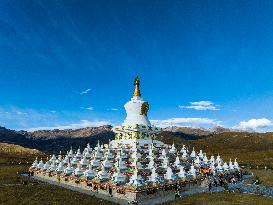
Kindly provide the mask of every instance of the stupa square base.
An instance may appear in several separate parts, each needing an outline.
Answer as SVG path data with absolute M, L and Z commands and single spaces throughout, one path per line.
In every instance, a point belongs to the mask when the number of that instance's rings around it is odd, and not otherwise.
M 151 187 L 145 190 L 133 191 L 124 190 L 116 188 L 113 188 L 110 196 L 109 187 L 104 188 L 99 185 L 101 184 L 92 183 L 88 183 L 85 181 L 81 181 L 75 178 L 73 180 L 69 179 L 68 181 L 66 177 L 62 177 L 55 175 L 49 176 L 48 173 L 38 172 L 34 172 L 33 178 L 37 180 L 68 189 L 89 195 L 119 204 L 125 205 L 126 204 L 131 204 L 134 202 L 138 202 L 137 204 L 147 205 L 156 204 L 176 199 L 175 198 L 175 184 L 165 184 L 164 186 L 156 187 Z M 193 190 L 197 188 L 204 187 L 204 185 L 201 180 L 195 180 L 195 181 L 184 183 L 184 185 L 180 186 L 180 192 L 188 191 Z

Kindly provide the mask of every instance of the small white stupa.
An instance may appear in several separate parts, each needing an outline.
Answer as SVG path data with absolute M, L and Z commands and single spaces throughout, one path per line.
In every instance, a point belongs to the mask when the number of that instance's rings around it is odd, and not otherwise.
M 78 164 L 76 169 L 74 171 L 74 175 L 78 177 L 83 175 L 82 165 L 80 164 Z
M 223 172 L 223 166 L 222 168 L 221 163 L 218 163 L 216 169 L 217 172 Z
M 120 167 L 118 168 L 122 170 L 127 169 L 127 165 L 125 163 L 122 159 L 123 158 L 121 158 L 117 160 L 115 164 L 115 167 Z
M 105 152 L 106 157 L 108 160 L 112 160 L 114 157 L 110 149 L 107 149 L 106 154 Z
M 68 153 L 67 154 L 63 160 L 63 164 L 67 164 L 69 162 L 69 158 Z
M 134 160 L 131 164 L 130 166 L 133 167 L 137 167 L 138 169 L 142 169 L 143 167 L 140 161 L 138 161 L 138 158 L 134 158 Z
M 185 171 L 183 166 L 180 166 L 180 170 L 178 174 L 178 177 L 183 178 L 185 178 Z
M 234 169 L 234 166 L 230 158 L 229 165 L 229 169 L 232 170 Z
M 56 168 L 56 163 L 57 162 L 53 161 L 50 166 L 49 170 L 51 171 L 55 171 L 57 167 Z
M 120 152 L 121 154 L 120 153 L 121 159 L 125 159 L 129 157 L 127 155 L 124 151 L 122 147 Z
M 196 170 L 193 164 L 192 163 L 190 170 L 189 171 L 189 175 L 193 177 L 197 176 L 196 175 Z
M 37 168 L 38 163 L 37 156 L 34 162 L 33 161 L 31 168 Z
M 89 162 L 86 157 L 87 156 L 83 156 L 81 160 L 80 159 L 80 164 L 86 166 L 90 163 Z
M 78 159 L 76 155 L 72 158 L 71 163 L 72 164 L 78 164 Z
M 198 166 L 200 165 L 200 160 L 199 156 L 196 156 L 195 161 L 194 159 L 194 163 Z
M 92 160 L 91 161 L 91 165 L 94 167 L 99 167 L 100 166 L 100 162 L 95 158 Z
M 71 148 L 68 154 L 69 158 L 70 158 L 74 157 L 74 153 L 72 147 Z
M 57 173 L 62 173 L 64 170 L 63 162 L 61 160 L 56 170 Z
M 103 162 L 103 167 L 104 165 L 105 169 L 109 169 L 112 168 L 113 164 L 108 158 L 107 156 Z
M 182 156 L 183 159 L 186 160 L 188 156 L 187 152 L 188 151 L 184 150 Z
M 190 155 L 191 158 L 195 158 L 196 157 L 196 153 L 194 149 L 194 146 L 193 149 Z
M 229 169 L 229 167 L 227 163 L 225 162 L 224 161 L 223 167 L 224 171 L 228 171 Z
M 210 164 L 215 164 L 215 159 L 213 155 L 212 155 L 209 161 L 210 161 Z
M 61 150 L 59 156 L 58 154 L 58 159 L 55 161 L 58 163 L 62 161 L 62 159 Z
M 43 169 L 44 164 L 42 158 L 37 166 L 38 169 Z
M 88 159 L 90 159 L 92 157 L 92 153 L 91 148 L 87 148 L 89 149 L 85 149 L 84 154 L 84 156 Z
M 178 167 L 180 166 L 180 161 L 179 156 L 176 156 L 176 159 L 174 163 L 175 166 Z
M 203 156 L 203 162 L 205 165 L 208 164 L 208 159 L 206 155 L 206 153 L 204 153 Z
M 50 171 L 54 172 L 57 168 L 56 163 L 55 161 L 51 163 L 49 168 L 49 172 Z
M 135 150 L 131 155 L 132 160 L 133 159 L 137 159 L 142 157 L 142 155 L 138 152 Z
M 95 158 L 97 159 L 101 159 L 103 157 L 102 153 L 98 150 L 96 151 L 95 152 Z
M 76 155 L 77 158 L 81 158 L 82 156 L 82 154 L 80 148 L 78 148 Z
M 133 173 L 133 174 L 130 178 L 129 184 L 134 186 L 137 187 L 144 185 L 144 181 L 142 177 L 143 176 L 138 175 L 138 170 L 136 166 Z
M 57 159 L 55 155 L 53 154 L 51 158 L 50 157 L 50 162 L 54 162 L 53 161 L 55 162 Z
M 169 160 L 167 156 L 165 156 L 165 158 L 163 160 L 161 167 L 165 169 L 167 169 L 169 164 Z
M 236 158 L 235 157 L 234 165 L 234 169 L 235 169 L 239 170 L 240 168 Z
M 163 149 L 160 157 L 158 158 L 161 159 L 165 159 L 167 154 L 166 155 L 166 151 L 167 150 Z
M 100 151 L 101 149 L 100 143 L 98 139 L 98 142 L 95 148 L 93 149 L 96 151 Z
M 98 178 L 101 180 L 105 180 L 109 179 L 109 175 L 108 174 L 105 170 L 104 166 L 102 166 L 101 169 L 102 170 L 98 172 L 97 177 Z
M 216 174 L 215 169 L 216 169 L 214 164 L 210 164 L 210 168 L 211 172 L 215 175 Z
M 176 149 L 174 143 L 173 143 L 171 148 L 169 152 L 171 154 L 175 154 L 176 153 Z
M 202 159 L 204 158 L 204 155 L 202 150 L 200 150 L 198 154 L 199 158 Z
M 148 155 L 146 158 L 149 159 L 153 158 L 153 145 L 152 144 L 149 146 Z
M 85 153 L 89 152 L 90 154 L 92 151 L 92 149 L 89 143 L 87 143 L 87 145 L 85 149 L 84 150 Z
M 124 183 L 126 179 L 126 178 L 121 172 L 119 167 L 117 167 L 117 169 L 113 175 L 112 178 L 113 181 L 117 183 Z
M 67 175 L 71 175 L 74 171 L 74 169 L 72 168 L 70 163 L 69 162 L 67 166 L 64 170 L 64 173 Z
M 156 173 L 156 169 L 153 167 L 151 170 L 151 174 L 149 178 L 149 181 L 154 183 L 158 182 L 158 178 L 157 180 L 158 174 Z
M 48 160 L 45 164 L 44 162 L 43 170 L 45 170 L 45 171 L 49 169 L 50 167 L 50 162 Z
M 87 179 L 91 179 L 95 177 L 95 171 L 94 173 L 93 168 L 91 164 L 90 165 L 89 163 L 88 168 L 85 172 L 84 170 L 84 175 Z
M 219 152 L 216 158 L 216 163 L 218 164 L 222 162 L 222 160 L 219 154 Z
M 172 173 L 174 172 L 172 170 L 168 165 L 166 173 L 164 176 L 165 179 L 168 180 L 175 180 L 176 179 L 176 175 Z
M 152 156 L 152 159 L 151 157 L 147 168 L 149 169 L 153 169 L 155 164 L 154 162 L 154 158 Z
M 185 151 L 187 153 L 186 147 L 187 146 L 183 145 L 180 151 L 180 152 L 182 155 Z

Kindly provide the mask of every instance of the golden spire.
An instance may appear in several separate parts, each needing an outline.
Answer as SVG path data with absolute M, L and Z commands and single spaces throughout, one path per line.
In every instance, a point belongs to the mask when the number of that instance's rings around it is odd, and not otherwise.
M 142 96 L 141 95 L 139 87 L 140 81 L 138 76 L 137 76 L 134 81 L 135 88 L 134 92 L 134 96 L 138 97 Z

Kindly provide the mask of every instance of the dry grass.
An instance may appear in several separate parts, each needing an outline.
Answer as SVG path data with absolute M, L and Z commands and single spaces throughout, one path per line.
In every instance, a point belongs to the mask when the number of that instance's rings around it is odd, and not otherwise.
M 226 160 L 237 158 L 239 163 L 244 164 L 248 164 L 254 166 L 262 166 L 273 167 L 273 133 L 246 133 L 228 132 L 215 135 L 208 138 L 204 138 L 197 140 L 185 140 L 182 138 L 169 136 L 165 136 L 159 137 L 159 139 L 169 144 L 175 143 L 177 147 L 181 147 L 184 144 L 190 147 L 191 150 L 193 146 L 197 150 L 202 149 L 209 156 L 212 154 L 216 155 L 216 154 L 220 153 L 221 157 Z
M 21 154 L 19 155 L 14 154 L 10 156 L 6 154 L 5 156 L 1 155 L 0 158 L 0 204 L 11 205 L 23 204 L 28 205 L 38 205 L 61 204 L 80 204 L 85 205 L 83 204 L 109 205 L 114 203 L 101 200 L 94 197 L 83 194 L 59 187 L 43 183 L 39 183 L 35 185 L 32 185 L 33 180 L 17 175 L 17 172 L 27 171 L 30 165 L 25 163 L 34 160 L 35 156 L 31 156 L 23 157 Z M 26 182 L 25 186 L 23 182 Z M 19 165 L 18 163 L 22 163 Z
M 33 180 L 29 181 L 27 177 L 21 177 L 16 174 L 17 171 L 25 171 L 28 167 L 24 165 L 15 165 L 11 166 L 7 165 L 0 165 L 0 204 L 11 205 L 20 204 L 33 205 L 62 204 L 86 204 L 107 205 L 114 204 L 109 202 L 105 201 L 83 194 L 59 187 L 43 183 L 40 183 L 36 185 L 32 185 Z M 24 180 L 28 184 L 23 185 Z
M 67 204 L 71 205 L 78 204 L 88 204 L 105 205 L 113 203 L 105 201 L 86 195 L 58 187 L 42 183 L 35 185 L 28 184 L 22 185 L 27 178 L 16 175 L 16 171 L 26 171 L 30 165 L 25 163 L 34 160 L 34 155 L 12 154 L 8 154 L 1 154 L 0 161 L 0 204 L 10 205 L 19 204 L 25 204 L 30 205 L 35 204 L 39 205 L 48 204 Z M 202 149 L 208 153 L 208 155 L 220 153 L 222 157 L 226 160 L 237 157 L 240 163 L 251 164 L 252 167 L 261 166 L 273 167 L 273 139 L 272 134 L 267 134 L 261 135 L 245 133 L 224 133 L 207 139 L 203 139 L 192 141 L 186 141 L 182 139 L 165 136 L 162 140 L 170 144 L 174 141 L 178 148 L 184 144 L 197 149 Z M 201 204 L 212 205 L 233 205 L 237 204 L 252 205 L 266 205 L 273 204 L 273 199 L 268 197 L 235 193 L 205 193 L 192 196 L 172 202 L 163 203 L 173 205 L 180 204 L 203 205 Z M 273 179 L 272 170 L 251 169 L 250 171 L 255 173 L 263 184 L 273 186 Z
M 273 187 L 273 172 L 272 170 L 258 169 L 250 169 L 249 171 L 250 173 L 254 173 L 254 176 L 257 176 L 251 181 L 253 182 L 257 179 L 259 180 L 259 184 L 267 186 L 269 186 Z

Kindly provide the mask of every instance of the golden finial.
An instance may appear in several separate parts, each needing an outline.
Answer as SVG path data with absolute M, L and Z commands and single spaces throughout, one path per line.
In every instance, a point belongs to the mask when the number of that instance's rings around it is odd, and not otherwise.
M 141 95 L 139 87 L 140 81 L 138 76 L 137 76 L 134 81 L 135 88 L 134 92 L 134 96 L 138 97 L 142 96 Z

